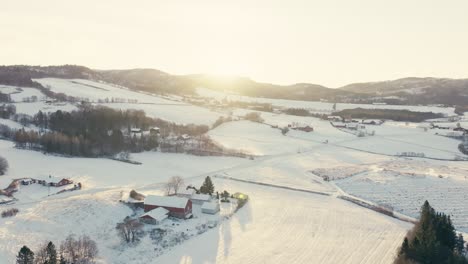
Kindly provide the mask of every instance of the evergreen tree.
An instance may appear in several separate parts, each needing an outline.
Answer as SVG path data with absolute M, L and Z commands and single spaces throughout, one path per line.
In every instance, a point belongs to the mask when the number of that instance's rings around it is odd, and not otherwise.
M 23 246 L 18 253 L 16 263 L 19 264 L 33 264 L 34 260 L 34 254 L 27 246 Z
M 461 255 L 463 255 L 465 252 L 465 248 L 463 235 L 460 233 L 457 238 L 456 244 L 456 248 L 455 248 L 457 253 Z
M 57 253 L 55 245 L 51 242 L 49 242 L 46 249 L 46 260 L 44 264 L 57 264 Z
M 415 225 L 413 229 L 405 239 L 400 249 L 395 263 L 419 263 L 424 264 L 447 263 L 456 263 L 467 264 L 468 261 L 462 256 L 464 241 L 462 236 L 457 236 L 453 225 L 449 216 L 442 213 L 437 213 L 426 201 L 422 207 L 419 221 Z
M 212 195 L 214 192 L 214 186 L 212 182 L 210 177 L 208 176 L 207 175 L 204 182 L 200 188 L 200 192 L 204 194 L 208 194 Z

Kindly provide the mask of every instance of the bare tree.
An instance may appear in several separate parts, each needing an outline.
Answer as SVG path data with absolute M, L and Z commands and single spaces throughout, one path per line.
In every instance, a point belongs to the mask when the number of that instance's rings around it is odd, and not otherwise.
M 172 184 L 173 190 L 174 188 L 174 193 L 177 194 L 179 189 L 184 185 L 184 181 L 182 177 L 178 176 L 174 176 L 172 177 L 171 177 L 170 181 Z
M 165 187 L 166 195 L 170 195 L 172 190 L 174 191 L 174 194 L 177 194 L 178 190 L 184 185 L 184 179 L 179 176 L 173 176 L 168 180 L 164 186 Z
M 4 175 L 8 169 L 9 165 L 6 159 L 0 156 L 0 175 Z
M 77 239 L 72 235 L 70 235 L 61 243 L 60 250 L 60 254 L 67 262 L 74 263 L 84 263 L 82 264 L 94 263 L 94 260 L 98 254 L 98 250 L 96 242 L 91 239 L 90 237 L 86 236 L 82 236 Z
M 117 224 L 116 229 L 118 230 L 119 234 L 126 243 L 132 243 L 136 241 L 137 239 L 137 235 L 138 231 L 142 229 L 143 225 L 143 224 L 138 221 L 140 220 L 135 219 L 131 219 L 127 217 L 124 221 L 125 222 L 119 223 Z

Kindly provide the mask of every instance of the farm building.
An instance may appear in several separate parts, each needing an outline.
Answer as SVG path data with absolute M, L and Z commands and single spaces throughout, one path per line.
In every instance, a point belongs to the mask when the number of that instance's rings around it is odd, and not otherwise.
M 200 204 L 200 205 L 206 202 L 210 202 L 211 200 L 211 196 L 207 194 L 193 194 L 191 198 L 189 199 L 195 204 Z
M 166 196 L 148 195 L 145 200 L 144 205 L 144 211 L 147 212 L 160 207 L 167 209 L 169 211 L 169 215 L 175 217 L 183 219 L 191 218 L 192 214 L 192 201 L 186 198 L 173 196 Z
M 156 225 L 159 224 L 168 217 L 170 211 L 162 207 L 158 207 L 158 208 L 152 210 L 144 214 L 140 217 L 141 221 L 145 223 L 150 224 Z
M 204 203 L 203 204 L 201 208 L 202 212 L 202 213 L 211 214 L 215 214 L 219 212 L 220 210 L 220 206 L 218 202 L 206 202 Z
M 195 190 L 193 189 L 182 189 L 177 192 L 177 196 L 182 197 L 189 198 L 189 199 L 195 194 Z

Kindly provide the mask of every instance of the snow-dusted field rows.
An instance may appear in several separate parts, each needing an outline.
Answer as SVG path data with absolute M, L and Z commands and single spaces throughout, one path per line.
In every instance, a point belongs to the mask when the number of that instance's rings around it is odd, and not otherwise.
M 381 171 L 365 173 L 354 177 L 336 181 L 336 185 L 348 193 L 363 199 L 382 205 L 388 205 L 393 207 L 395 211 L 416 218 L 419 216 L 419 209 L 426 199 L 436 210 L 445 212 L 451 216 L 456 228 L 461 231 L 468 232 L 468 205 L 466 202 L 468 198 L 468 180 L 455 180 L 451 178 L 439 178 L 434 176 L 420 175 L 416 170 L 412 173 L 404 173 L 393 171 Z
M 332 113 L 334 103 L 313 101 L 306 101 L 264 98 L 252 97 L 224 93 L 204 88 L 198 88 L 197 91 L 200 96 L 217 99 L 218 100 L 227 99 L 233 101 L 238 101 L 262 103 L 268 103 L 278 107 L 291 108 L 304 108 L 313 112 L 324 113 Z M 358 108 L 375 109 L 401 109 L 419 112 L 429 112 L 440 113 L 448 115 L 454 115 L 454 107 L 422 106 L 391 105 L 354 104 L 344 103 L 338 103 L 336 106 L 336 111 Z

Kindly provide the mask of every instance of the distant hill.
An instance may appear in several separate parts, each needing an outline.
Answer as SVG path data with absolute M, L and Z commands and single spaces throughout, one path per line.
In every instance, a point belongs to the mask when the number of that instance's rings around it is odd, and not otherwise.
M 389 81 L 363 83 L 358 83 L 350 84 L 340 88 L 341 90 L 381 97 L 397 96 L 412 104 L 425 104 L 429 103 L 436 104 L 445 104 L 452 105 L 459 104 L 466 105 L 468 102 L 468 79 L 458 79 L 436 78 L 426 77 L 428 78 L 419 78 L 412 77 Z
M 51 66 L 38 66 L 16 65 L 14 66 L 0 66 L 0 84 L 22 86 L 31 86 L 36 87 L 41 84 L 33 82 L 34 78 L 52 77 L 59 78 L 78 78 L 100 80 L 128 87 L 128 88 L 156 93 L 167 93 L 183 95 L 189 95 L 196 94 L 196 87 L 202 87 L 222 91 L 227 91 L 249 96 L 282 99 L 315 101 L 320 100 L 327 100 L 333 102 L 366 103 L 411 104 L 439 104 L 468 106 L 468 79 L 424 78 L 418 78 L 412 77 L 389 81 L 361 83 L 350 84 L 337 89 L 332 89 L 321 85 L 305 83 L 299 83 L 291 85 L 281 85 L 257 82 L 245 77 L 237 77 L 227 78 L 208 75 L 174 75 L 154 69 L 97 70 L 75 65 Z

